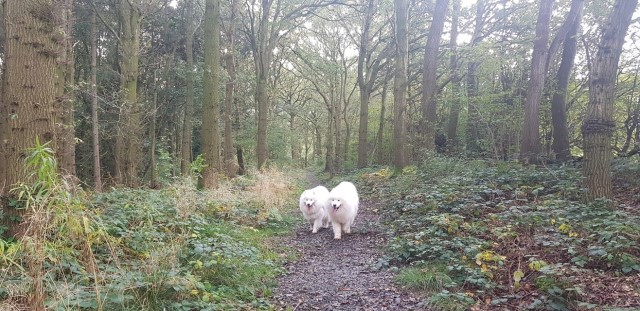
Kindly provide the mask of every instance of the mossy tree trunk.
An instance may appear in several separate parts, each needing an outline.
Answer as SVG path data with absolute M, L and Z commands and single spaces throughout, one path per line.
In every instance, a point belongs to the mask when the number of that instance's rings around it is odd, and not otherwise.
M 220 70 L 219 66 L 220 56 L 220 27 L 219 23 L 220 9 L 220 0 L 206 0 L 204 31 L 205 35 L 204 44 L 204 52 L 205 64 L 203 82 L 204 93 L 203 104 L 202 151 L 207 167 L 205 167 L 202 176 L 203 186 L 207 189 L 213 189 L 217 186 L 220 170 L 220 137 L 218 127 L 220 115 L 220 105 L 219 101 L 220 97 Z
M 540 152 L 540 130 L 539 109 L 545 81 L 546 73 L 546 62 L 548 50 L 549 32 L 549 27 L 554 0 L 540 0 L 539 6 L 531 64 L 531 71 L 525 103 L 525 108 L 522 144 L 520 155 L 521 162 L 530 163 L 535 163 Z
M 599 198 L 612 198 L 612 186 L 610 165 L 612 152 L 611 143 L 611 135 L 615 128 L 614 113 L 615 86 L 619 61 L 626 33 L 639 0 L 617 0 L 611 13 L 601 32 L 601 37 L 589 77 L 589 103 L 587 113 L 582 128 L 584 147 L 584 165 L 585 185 L 587 189 L 586 200 L 593 200 Z
M 423 66 L 422 93 L 422 100 L 421 104 L 422 112 L 422 120 L 421 120 L 423 148 L 427 151 L 435 152 L 435 142 L 437 114 L 436 106 L 437 102 L 436 96 L 438 87 L 437 82 L 438 56 L 441 38 L 447 13 L 448 4 L 449 0 L 437 0 L 425 47 Z
M 396 169 L 402 169 L 406 164 L 406 148 L 405 143 L 406 139 L 405 116 L 407 90 L 408 42 L 408 6 L 409 4 L 407 0 L 394 0 L 395 20 L 395 41 L 396 47 L 394 77 L 394 84 L 393 123 L 393 164 Z
M 120 71 L 121 105 L 119 119 L 119 124 L 116 142 L 116 181 L 130 187 L 135 187 L 139 185 L 138 172 L 142 157 L 142 120 L 143 106 L 138 101 L 137 91 L 138 85 L 140 42 L 140 30 L 142 19 L 140 8 L 131 0 L 119 0 L 118 9 L 120 20 L 119 48 L 120 52 Z

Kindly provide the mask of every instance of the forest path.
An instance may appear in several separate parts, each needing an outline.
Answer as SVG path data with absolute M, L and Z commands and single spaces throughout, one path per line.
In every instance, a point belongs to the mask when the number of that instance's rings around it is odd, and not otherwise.
M 403 289 L 392 282 L 394 273 L 385 269 L 376 269 L 375 266 L 382 254 L 381 248 L 386 240 L 379 216 L 374 213 L 378 203 L 361 199 L 360 208 L 351 234 L 343 235 L 342 240 L 334 240 L 331 228 L 320 230 L 316 235 L 310 232 L 308 223 L 301 220 L 294 233 L 278 242 L 293 248 L 300 254 L 296 260 L 285 264 L 285 274 L 279 278 L 272 301 L 278 310 L 323 310 L 327 311 L 348 310 L 426 310 L 423 302 L 418 296 Z M 313 174 L 307 173 L 310 186 L 321 184 Z

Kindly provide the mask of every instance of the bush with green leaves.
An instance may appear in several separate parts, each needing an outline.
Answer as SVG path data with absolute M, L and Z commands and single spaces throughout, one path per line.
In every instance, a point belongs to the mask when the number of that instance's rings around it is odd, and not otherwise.
M 586 277 L 599 278 L 603 274 L 615 278 L 640 272 L 640 217 L 630 209 L 616 203 L 600 201 L 588 204 L 582 203 L 581 172 L 579 167 L 569 165 L 541 166 L 523 166 L 517 163 L 458 159 L 433 156 L 419 166 L 391 174 L 384 168 L 360 172 L 359 187 L 368 200 L 379 201 L 390 238 L 387 247 L 388 255 L 381 261 L 381 265 L 395 264 L 406 267 L 399 275 L 398 281 L 408 286 L 425 290 L 433 296 L 428 300 L 435 307 L 442 310 L 463 310 L 474 304 L 483 304 L 489 299 L 496 308 L 512 308 L 523 304 L 542 309 L 573 309 L 590 301 L 590 294 L 580 290 Z M 436 275 L 438 280 L 448 280 L 439 293 L 432 284 Z M 431 272 L 430 267 L 442 267 L 437 275 Z M 617 302 L 612 299 L 609 303 L 615 308 Z M 531 299 L 531 293 L 536 293 L 536 299 Z
M 269 204 L 281 200 L 293 200 L 294 181 L 290 180 L 274 189 L 268 181 L 269 177 L 256 175 L 241 180 L 225 182 L 217 192 L 198 191 L 192 179 L 174 180 L 173 186 L 161 190 L 117 189 L 101 194 L 71 193 L 63 188 L 51 188 L 46 198 L 36 195 L 34 190 L 17 197 L 23 207 L 32 202 L 49 207 L 52 212 L 39 241 L 40 274 L 31 273 L 35 252 L 29 250 L 26 238 L 0 240 L 0 309 L 25 307 L 23 298 L 32 295 L 35 283 L 33 275 L 41 275 L 46 307 L 52 310 L 250 310 L 269 309 L 267 298 L 280 271 L 281 251 L 263 241 L 290 229 L 294 216 L 279 210 L 283 205 Z M 40 189 L 44 178 L 25 189 Z M 261 193 L 269 193 L 268 197 L 261 197 Z

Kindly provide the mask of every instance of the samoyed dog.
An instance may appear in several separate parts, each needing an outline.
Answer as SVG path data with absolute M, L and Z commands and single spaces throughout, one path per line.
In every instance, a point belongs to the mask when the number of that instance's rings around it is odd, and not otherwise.
M 351 227 L 357 214 L 359 206 L 359 197 L 355 186 L 350 182 L 344 181 L 331 190 L 328 201 L 329 217 L 332 223 L 334 235 L 334 239 L 341 239 L 343 232 L 348 234 L 351 230 Z
M 304 218 L 310 222 L 312 233 L 317 233 L 320 227 L 327 228 L 329 227 L 328 209 L 327 205 L 329 192 L 327 188 L 323 186 L 318 186 L 314 188 L 306 190 L 300 195 L 299 207 Z

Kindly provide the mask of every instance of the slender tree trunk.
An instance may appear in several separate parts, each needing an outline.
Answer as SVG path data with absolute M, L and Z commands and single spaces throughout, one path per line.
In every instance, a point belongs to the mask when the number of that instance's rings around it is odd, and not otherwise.
M 376 158 L 378 164 L 383 164 L 385 161 L 385 154 L 383 146 L 384 140 L 383 141 L 384 135 L 384 127 L 386 111 L 386 104 L 388 84 L 385 82 L 382 89 L 381 96 L 381 110 L 380 114 L 378 130 L 376 136 Z
M 479 63 L 472 61 L 467 66 L 467 71 L 466 82 L 468 102 L 467 106 L 468 114 L 466 125 L 466 149 L 468 154 L 477 155 L 482 152 L 482 148 L 480 144 L 481 134 L 480 129 L 480 117 L 478 105 L 479 85 L 477 74 Z M 470 45 L 472 48 L 478 45 L 482 39 L 481 35 L 483 31 L 486 8 L 486 0 L 478 0 L 476 4 L 476 12 L 474 29 Z
M 370 97 L 370 89 L 365 76 L 365 68 L 367 64 L 367 56 L 369 41 L 369 35 L 372 18 L 374 11 L 374 0 L 368 0 L 367 3 L 366 12 L 364 17 L 362 34 L 360 39 L 360 43 L 357 68 L 358 76 L 357 80 L 360 93 L 360 108 L 359 121 L 358 144 L 358 157 L 357 164 L 358 168 L 364 168 L 367 164 L 368 136 L 368 116 Z
M 619 60 L 626 34 L 633 14 L 639 0 L 616 0 L 612 12 L 603 28 L 597 53 L 595 56 L 589 78 L 589 103 L 586 117 L 582 127 L 584 146 L 584 165 L 585 185 L 587 189 L 587 199 L 592 200 L 603 197 L 612 199 L 612 187 L 610 166 L 611 162 L 611 135 L 615 128 L 614 112 L 615 86 Z
M 532 58 L 531 72 L 525 104 L 525 110 L 522 143 L 520 157 L 521 161 L 528 163 L 535 163 L 540 152 L 540 131 L 539 108 L 545 81 L 547 53 L 548 53 L 549 27 L 554 0 L 541 0 L 539 6 L 538 19 L 536 25 L 536 36 L 534 40 L 534 44 Z
M 120 115 L 121 122 L 118 135 L 122 138 L 118 141 L 121 145 L 116 155 L 116 163 L 121 174 L 121 182 L 127 186 L 135 187 L 139 184 L 138 171 L 142 156 L 142 107 L 137 98 L 137 92 L 140 44 L 140 30 L 142 18 L 139 9 L 129 0 L 119 0 L 118 5 L 121 26 L 120 43 L 121 55 L 120 59 L 122 104 Z
M 569 82 L 576 54 L 578 32 L 580 25 L 584 0 L 573 0 L 572 6 L 577 3 L 577 16 L 570 27 L 565 39 L 560 66 L 555 78 L 556 84 L 555 91 L 553 92 L 551 113 L 553 130 L 552 129 L 553 138 L 552 149 L 555 154 L 557 159 L 561 161 L 567 161 L 572 157 L 569 148 L 569 135 L 567 125 L 566 105 Z
M 406 107 L 407 84 L 408 46 L 408 0 L 394 0 L 395 20 L 395 38 L 396 48 L 394 78 L 394 99 L 393 112 L 394 116 L 393 127 L 393 164 L 396 169 L 402 169 L 406 164 L 405 144 L 406 138 L 405 119 L 404 115 Z
M 457 145 L 457 130 L 460 111 L 461 97 L 460 90 L 461 88 L 460 83 L 461 81 L 458 69 L 457 41 L 458 33 L 459 16 L 461 8 L 461 4 L 460 0 L 454 0 L 453 3 L 450 40 L 449 44 L 450 54 L 450 69 L 452 77 L 451 86 L 453 97 L 451 101 L 451 106 L 447 131 L 448 145 L 455 146 Z
M 244 159 L 243 152 L 243 148 L 238 146 L 237 148 L 236 146 L 236 151 L 238 166 L 238 175 L 244 175 L 245 173 Z
M 102 184 L 100 160 L 100 133 L 98 113 L 97 76 L 97 61 L 98 39 L 98 26 L 96 18 L 97 15 L 94 8 L 91 17 L 91 49 L 90 53 L 91 61 L 91 84 L 90 88 L 91 96 L 91 109 L 92 127 L 93 173 L 94 189 L 97 193 L 102 191 Z
M 74 104 L 75 100 L 74 85 L 74 69 L 73 46 L 73 15 L 72 10 L 73 4 L 73 0 L 56 0 L 53 13 L 60 18 L 62 39 L 63 43 L 60 47 L 58 62 L 58 80 L 57 85 L 58 91 L 56 107 L 57 147 L 56 156 L 60 173 L 75 183 L 76 168 L 75 161 L 75 139 L 74 116 Z
M 180 162 L 182 176 L 188 174 L 192 157 L 193 120 L 194 102 L 194 78 L 193 43 L 195 30 L 194 29 L 194 21 L 192 21 L 194 14 L 194 0 L 190 0 L 186 2 L 186 21 L 187 25 L 186 30 L 185 50 L 187 63 L 186 78 L 186 98 L 184 112 L 184 121 L 183 125 Z
M 157 130 L 157 103 L 158 99 L 157 72 L 158 69 L 154 69 L 153 74 L 153 95 L 152 104 L 151 119 L 151 123 L 149 131 L 149 137 L 151 144 L 149 152 L 150 160 L 150 187 L 156 189 L 159 185 L 158 181 L 157 166 L 157 158 L 156 154 L 157 136 L 156 134 Z
M 437 79 L 438 57 L 440 42 L 444 26 L 448 5 L 448 0 L 437 0 L 425 48 L 423 68 L 422 93 L 422 124 L 423 146 L 426 151 L 435 151 L 435 141 L 437 113 L 436 105 L 437 85 Z
M 0 194 L 5 195 L 12 186 L 19 182 L 29 182 L 29 174 L 24 169 L 24 160 L 29 148 L 34 147 L 37 139 L 41 143 L 51 142 L 51 146 L 56 152 L 56 108 L 59 93 L 58 82 L 60 50 L 64 48 L 64 40 L 55 39 L 62 30 L 58 20 L 47 19 L 55 9 L 56 1 L 45 2 L 36 0 L 10 0 L 4 2 L 5 26 L 6 39 L 4 52 L 3 101 L 3 128 L 0 140 L 2 154 L 0 166 L 4 167 L 4 175 L 0 177 Z
M 219 92 L 220 76 L 219 72 L 220 50 L 219 34 L 220 34 L 219 18 L 220 12 L 220 0 L 207 0 L 205 12 L 205 41 L 204 45 L 205 67 L 203 81 L 204 94 L 203 113 L 202 142 L 202 149 L 207 166 L 203 172 L 203 186 L 207 189 L 212 189 L 217 186 L 218 176 L 220 172 L 220 158 L 219 143 L 220 141 L 218 128 L 219 118 Z
M 237 24 L 237 16 L 239 8 L 239 0 L 232 0 L 232 5 L 231 16 L 229 28 L 227 36 L 229 41 L 228 53 L 225 56 L 226 69 L 229 77 L 225 87 L 224 114 L 224 161 L 227 177 L 231 178 L 235 177 L 238 169 L 234 159 L 233 140 L 232 119 L 235 87 L 236 83 L 235 52 L 235 36 Z

